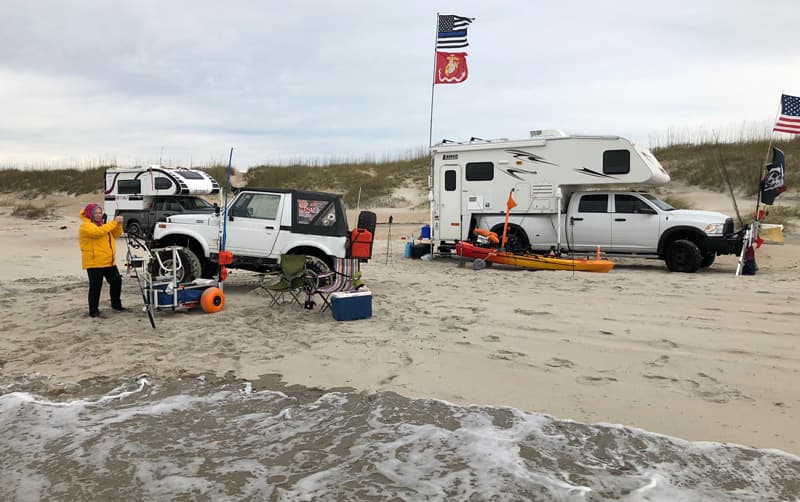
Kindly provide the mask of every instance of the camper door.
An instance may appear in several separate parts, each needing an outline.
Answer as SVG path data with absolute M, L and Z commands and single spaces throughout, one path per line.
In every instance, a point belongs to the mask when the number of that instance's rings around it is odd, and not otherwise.
M 435 237 L 441 240 L 458 240 L 462 239 L 462 187 L 462 168 L 458 165 L 449 164 L 441 167 L 439 175 L 439 205 L 438 209 L 439 223 L 439 232 Z

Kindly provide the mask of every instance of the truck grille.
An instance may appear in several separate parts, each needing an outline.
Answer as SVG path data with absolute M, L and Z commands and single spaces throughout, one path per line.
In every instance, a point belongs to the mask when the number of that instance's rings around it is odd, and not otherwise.
M 734 223 L 732 218 L 727 218 L 724 225 L 723 230 L 723 235 L 728 235 L 733 233 L 734 231 Z

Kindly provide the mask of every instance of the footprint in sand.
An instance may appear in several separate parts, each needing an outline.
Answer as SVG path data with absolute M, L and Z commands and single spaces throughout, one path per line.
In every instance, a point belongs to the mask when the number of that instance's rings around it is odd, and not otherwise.
M 563 367 L 568 368 L 572 368 L 576 365 L 572 361 L 564 359 L 556 358 L 551 358 L 544 364 L 547 366 L 556 368 Z
M 613 382 L 617 382 L 619 380 L 615 377 L 597 376 L 592 376 L 584 375 L 576 378 L 577 382 L 584 385 L 607 385 Z
M 698 379 L 681 379 L 653 374 L 642 374 L 643 377 L 655 381 L 661 386 L 682 394 L 686 394 L 698 397 L 708 402 L 719 403 L 726 403 L 732 400 L 740 399 L 751 400 L 751 398 L 737 389 L 732 388 L 720 382 L 716 379 L 702 372 L 697 374 Z
M 483 341 L 488 342 L 496 342 L 500 341 L 500 337 L 495 335 L 489 335 L 487 336 L 482 338 Z

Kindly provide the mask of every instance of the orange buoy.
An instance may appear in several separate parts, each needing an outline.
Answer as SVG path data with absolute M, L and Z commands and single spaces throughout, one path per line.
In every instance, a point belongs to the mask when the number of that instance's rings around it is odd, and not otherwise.
M 209 313 L 214 313 L 220 311 L 224 306 L 224 295 L 221 289 L 214 287 L 209 287 L 202 293 L 200 300 L 200 304 L 204 312 Z

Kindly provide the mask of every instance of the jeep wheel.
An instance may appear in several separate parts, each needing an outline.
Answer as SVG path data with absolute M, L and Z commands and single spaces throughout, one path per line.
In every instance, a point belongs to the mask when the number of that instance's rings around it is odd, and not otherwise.
M 714 263 L 716 256 L 714 253 L 709 253 L 705 255 L 704 255 L 701 261 L 700 266 L 701 268 L 705 268 L 709 267 Z
M 695 273 L 699 268 L 702 260 L 702 256 L 698 246 L 691 241 L 684 239 L 680 239 L 671 243 L 666 250 L 665 257 L 666 264 L 669 270 L 673 272 Z
M 144 238 L 143 231 L 141 224 L 137 220 L 132 220 L 127 224 L 126 228 L 126 232 L 129 236 L 137 238 Z
M 310 255 L 305 255 L 306 265 L 306 269 L 312 272 L 317 276 L 332 272 L 331 267 L 323 260 L 316 256 Z M 317 287 L 325 286 L 333 282 L 335 277 L 331 276 L 317 281 Z
M 178 250 L 180 262 L 180 266 L 176 267 L 175 274 L 175 279 L 177 283 L 188 283 L 201 276 L 202 267 L 199 259 L 190 249 L 182 248 Z M 151 263 L 151 274 L 155 276 L 166 276 L 171 275 L 173 267 L 173 256 L 171 250 L 158 251 L 163 268 L 160 267 L 158 261 L 154 258 Z

